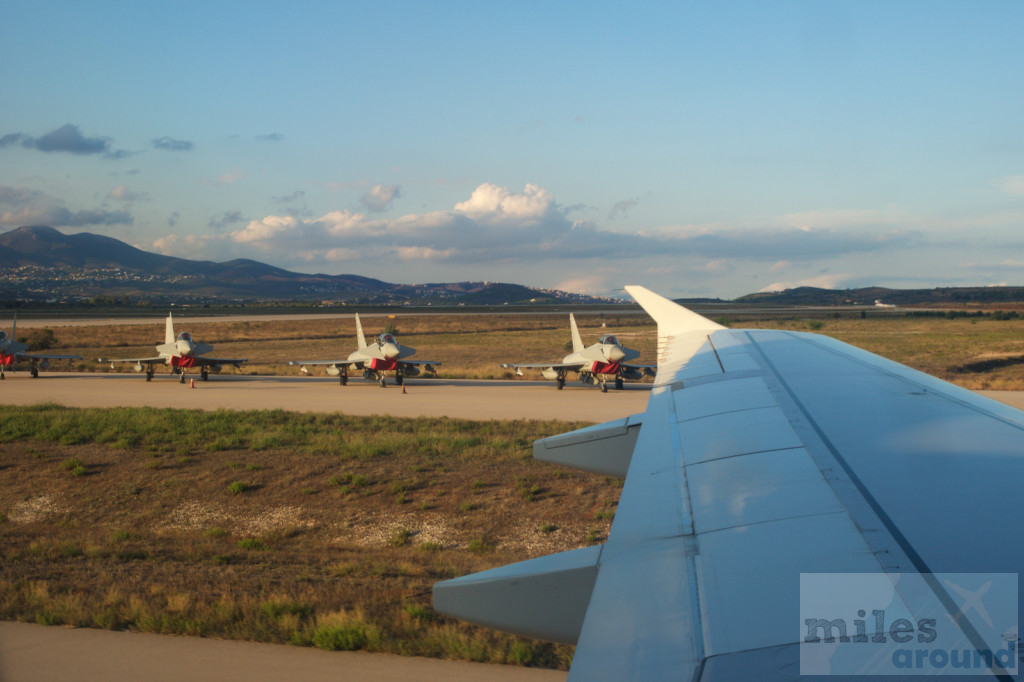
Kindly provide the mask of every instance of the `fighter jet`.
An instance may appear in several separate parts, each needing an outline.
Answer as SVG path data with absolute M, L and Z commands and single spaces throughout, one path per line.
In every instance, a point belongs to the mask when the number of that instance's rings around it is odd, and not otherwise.
M 502 363 L 500 367 L 514 369 L 521 377 L 524 369 L 540 369 L 544 378 L 556 381 L 558 390 L 563 389 L 568 372 L 578 372 L 581 382 L 596 385 L 600 384 L 602 392 L 607 392 L 608 377 L 614 377 L 615 388 L 621 390 L 625 379 L 638 380 L 647 375 L 653 375 L 656 365 L 628 365 L 623 363 L 639 356 L 639 352 L 622 346 L 614 335 L 603 336 L 596 344 L 584 347 L 574 316 L 569 315 L 573 349 L 572 353 L 564 357 L 561 363 Z
M 208 357 L 204 354 L 214 350 L 211 345 L 197 342 L 193 339 L 192 334 L 186 331 L 182 332 L 175 337 L 172 315 L 170 313 L 166 321 L 165 336 L 165 343 L 156 346 L 157 356 L 140 358 L 114 359 L 97 358 L 99 362 L 110 362 L 112 370 L 117 362 L 136 363 L 133 369 L 137 372 L 145 371 L 147 381 L 151 381 L 154 375 L 154 363 L 162 363 L 171 366 L 171 374 L 179 374 L 181 383 L 185 382 L 186 371 L 197 366 L 200 370 L 200 378 L 204 381 L 208 380 L 210 371 L 219 372 L 224 365 L 231 365 L 238 368 L 249 359 L 225 359 Z
M 362 370 L 364 379 L 378 381 L 381 388 L 386 388 L 385 377 L 388 371 L 395 371 L 395 385 L 402 385 L 406 376 L 418 376 L 421 372 L 420 366 L 428 374 L 434 374 L 436 366 L 442 363 L 435 361 L 412 361 L 405 359 L 415 354 L 415 348 L 400 345 L 391 333 L 382 333 L 373 344 L 367 344 L 358 313 L 355 317 L 358 348 L 350 354 L 346 360 L 314 360 L 288 361 L 289 366 L 300 366 L 302 373 L 308 373 L 307 366 L 324 366 L 327 374 L 338 377 L 342 386 L 347 385 L 349 370 Z
M 16 314 L 15 316 L 10 337 L 5 331 L 0 330 L 0 380 L 5 379 L 5 371 L 24 361 L 31 362 L 30 373 L 33 378 L 37 378 L 39 370 L 48 368 L 50 360 L 66 360 L 70 361 L 83 359 L 79 356 L 26 353 L 29 345 L 15 340 L 16 326 Z

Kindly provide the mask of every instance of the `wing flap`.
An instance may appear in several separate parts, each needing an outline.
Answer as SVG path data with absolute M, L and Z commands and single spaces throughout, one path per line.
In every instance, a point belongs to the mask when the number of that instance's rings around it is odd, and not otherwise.
M 642 423 L 642 413 L 575 431 L 538 440 L 533 443 L 534 459 L 564 465 L 583 471 L 625 478 Z
M 577 640 L 594 585 L 601 548 L 595 545 L 513 564 L 435 584 L 433 591 L 433 603 L 436 610 L 468 621 L 522 635 L 573 644 Z

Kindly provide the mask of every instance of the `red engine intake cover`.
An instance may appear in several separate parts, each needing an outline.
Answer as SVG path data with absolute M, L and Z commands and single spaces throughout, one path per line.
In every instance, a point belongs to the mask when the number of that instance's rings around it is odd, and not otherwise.
M 383 371 L 394 370 L 397 365 L 397 359 L 389 359 L 391 360 L 374 358 L 371 361 L 370 366 L 371 370 L 378 371 Z
M 599 361 L 595 361 L 592 367 L 591 371 L 596 374 L 609 375 L 617 375 L 621 369 L 621 363 L 617 362 L 603 363 Z
M 194 357 L 185 357 L 171 356 L 171 367 L 189 368 L 197 366 L 198 363 Z

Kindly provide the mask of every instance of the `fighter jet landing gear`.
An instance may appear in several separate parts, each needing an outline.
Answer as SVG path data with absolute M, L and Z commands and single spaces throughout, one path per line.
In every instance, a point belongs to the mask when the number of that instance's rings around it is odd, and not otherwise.
M 147 383 L 148 382 L 153 380 L 154 375 L 154 371 L 151 365 L 146 370 L 145 374 Z
M 204 366 L 201 370 L 201 374 L 200 376 L 202 381 L 208 381 L 209 377 L 209 372 Z
M 563 390 L 565 385 L 565 377 L 563 376 L 559 376 L 556 380 L 556 384 L 557 390 Z
M 607 393 L 608 389 L 607 382 L 603 381 L 602 381 L 600 385 L 601 391 L 603 393 Z
M 30 370 L 30 375 L 34 378 L 38 378 L 39 374 L 39 371 L 37 366 L 33 365 Z
M 382 389 L 386 388 L 386 377 L 382 374 L 379 381 L 379 385 Z
M 184 371 L 180 371 L 179 373 L 180 379 L 179 378 L 179 383 L 184 384 L 185 382 L 185 375 Z
M 616 377 L 615 382 L 615 386 L 616 390 L 623 390 L 624 386 L 624 381 L 622 377 Z
M 342 372 L 339 377 L 340 385 L 342 386 L 346 386 L 347 384 L 348 378 L 347 373 Z
M 396 385 L 400 386 L 403 385 L 404 379 L 404 378 L 401 372 L 400 371 L 396 373 L 396 377 L 395 381 Z

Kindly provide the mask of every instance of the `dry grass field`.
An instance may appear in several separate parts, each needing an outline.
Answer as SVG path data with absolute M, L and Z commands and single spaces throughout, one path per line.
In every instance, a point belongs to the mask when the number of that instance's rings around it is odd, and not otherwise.
M 56 624 L 239 639 L 563 668 L 567 668 L 572 647 L 521 639 L 447 619 L 431 610 L 430 588 L 435 581 L 603 540 L 610 526 L 622 481 L 562 470 L 532 460 L 531 439 L 579 426 L 562 422 L 474 422 L 445 419 L 364 418 L 280 412 L 208 412 L 138 408 L 91 410 L 49 406 L 5 409 L 0 421 L 0 618 Z

